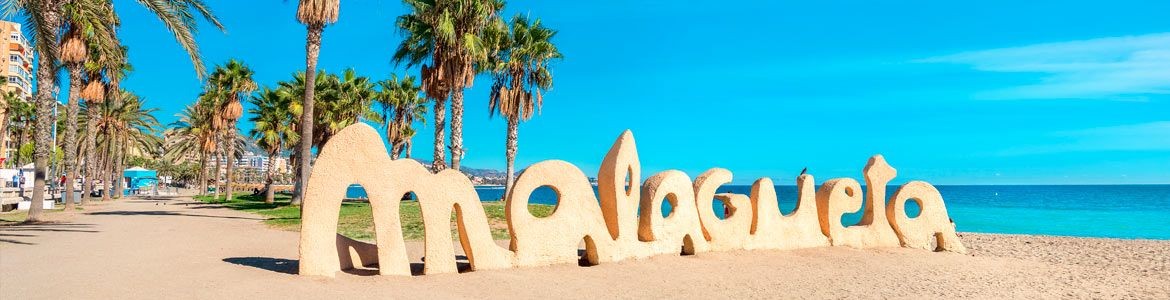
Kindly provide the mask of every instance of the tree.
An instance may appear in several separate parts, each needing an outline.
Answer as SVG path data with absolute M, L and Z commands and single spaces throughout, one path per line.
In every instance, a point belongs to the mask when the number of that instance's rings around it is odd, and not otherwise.
M 213 107 L 204 101 L 199 101 L 188 106 L 178 115 L 179 119 L 170 125 L 169 129 L 164 134 L 168 141 L 165 147 L 164 156 L 171 160 L 179 160 L 189 157 L 199 157 L 200 176 L 198 177 L 200 194 L 205 194 L 207 190 L 209 159 L 217 149 L 217 135 L 212 123 L 215 116 Z
M 95 147 L 100 149 L 98 155 L 105 158 L 107 167 L 118 161 L 124 161 L 127 157 L 136 156 L 145 156 L 160 152 L 162 141 L 155 130 L 160 126 L 157 120 L 153 115 L 158 109 L 144 108 L 142 99 L 127 90 L 121 90 L 118 97 L 124 99 L 119 104 L 108 100 L 101 104 L 92 106 L 87 105 L 81 108 L 86 111 L 86 116 L 91 115 L 89 111 L 96 110 L 97 119 L 85 120 L 93 123 L 96 130 L 96 142 L 103 147 Z M 116 172 L 106 172 L 105 178 L 114 177 Z M 103 196 L 109 192 L 109 186 L 105 186 Z
M 307 26 L 306 47 L 306 74 L 317 74 L 316 66 L 321 45 L 321 39 L 325 26 L 336 22 L 339 14 L 339 0 L 300 0 L 296 16 L 299 21 Z M 302 117 L 300 123 L 300 136 L 307 137 L 313 136 L 314 97 L 315 77 L 308 75 L 302 100 Z M 298 151 L 299 162 L 298 167 L 299 179 L 296 186 L 297 193 L 292 201 L 292 205 L 300 205 L 302 193 L 309 177 L 311 168 L 311 138 L 301 139 Z
M 447 98 L 451 98 L 451 167 L 458 170 L 464 153 L 462 138 L 463 90 L 472 85 L 476 72 L 476 65 L 487 59 L 487 49 L 483 46 L 482 37 L 485 28 L 495 21 L 505 2 L 501 0 L 404 0 L 411 12 L 397 18 L 396 25 L 404 37 L 393 57 L 394 62 L 406 63 L 408 67 L 421 64 L 421 83 L 427 97 L 434 101 L 435 124 L 434 159 L 432 168 L 437 172 L 446 168 L 443 141 Z
M 35 110 L 37 115 L 34 142 L 35 169 L 34 174 L 34 187 L 28 221 L 40 221 L 51 146 L 53 108 L 56 102 L 51 95 L 57 84 L 54 74 L 59 57 L 60 35 L 64 19 L 65 6 L 74 2 L 70 0 L 14 0 L 5 2 L 2 7 L 4 15 L 9 16 L 18 14 L 23 15 L 31 30 L 30 38 L 33 42 L 38 58 L 36 75 L 38 79 L 35 89 Z M 203 68 L 193 36 L 195 28 L 194 16 L 196 12 L 222 30 L 222 26 L 214 17 L 201 0 L 151 1 L 147 0 L 137 0 L 158 17 L 187 51 L 196 69 L 196 73 L 203 74 Z
M 425 118 L 427 99 L 420 95 L 421 89 L 415 82 L 415 76 L 406 76 L 400 79 L 397 75 L 393 75 L 390 79 L 379 82 L 380 89 L 376 101 L 382 108 L 383 121 L 386 128 L 387 139 L 391 146 L 391 159 L 398 159 L 405 151 L 406 157 L 410 157 L 409 151 L 412 139 L 416 132 L 412 126 L 416 119 L 425 123 Z
M 517 15 L 512 19 L 510 33 L 497 33 L 493 39 L 488 39 L 494 42 L 493 58 L 489 66 L 495 80 L 491 90 L 489 105 L 491 113 L 501 115 L 507 122 L 506 149 L 507 176 L 505 193 L 511 190 L 514 176 L 514 162 L 518 146 L 518 122 L 530 119 L 535 111 L 539 111 L 543 101 L 542 91 L 550 90 L 553 84 L 552 73 L 548 65 L 551 60 L 563 58 L 552 40 L 557 32 L 543 26 L 539 18 L 531 22 L 523 15 Z
M 3 100 L 6 111 L 4 115 L 5 119 L 0 121 L 10 126 L 0 126 L 0 141 L 6 140 L 7 136 L 15 137 L 17 147 L 24 144 L 27 136 L 31 135 L 32 130 L 31 123 L 34 116 L 34 109 L 31 104 L 23 99 L 14 91 L 4 92 L 4 98 Z M 22 165 L 19 156 L 13 155 L 13 162 L 7 162 L 19 168 Z M 17 148 L 14 152 L 20 151 Z
M 253 117 L 248 120 L 255 124 L 250 134 L 260 148 L 268 154 L 268 164 L 265 176 L 265 203 L 274 203 L 274 186 L 275 158 L 284 150 L 298 142 L 298 135 L 293 126 L 296 121 L 288 110 L 291 105 L 292 99 L 289 94 L 276 89 L 265 88 L 252 97 L 249 101 L 256 107 L 248 111 Z
M 257 89 L 257 85 L 253 79 L 254 72 L 240 61 L 231 58 L 225 65 L 216 67 L 215 71 L 209 76 L 207 89 L 209 94 L 214 94 L 222 98 L 217 115 L 223 122 L 214 122 L 217 126 L 222 126 L 225 140 L 230 141 L 236 140 L 238 130 L 236 124 L 237 120 L 241 117 L 243 112 L 240 98 L 242 94 L 251 93 Z M 235 142 L 227 142 L 225 151 L 227 156 L 226 175 L 227 179 L 226 190 L 226 200 L 230 202 L 233 198 L 233 172 L 236 159 Z
M 332 92 L 324 94 L 317 99 L 321 102 L 321 109 L 315 113 L 319 115 L 317 124 L 324 126 L 315 126 L 315 144 L 318 148 L 323 147 L 326 142 L 343 129 L 362 120 L 378 123 L 382 123 L 382 118 L 372 107 L 376 97 L 375 84 L 367 77 L 357 75 L 354 69 L 346 69 L 340 76 L 331 74 L 326 77 L 326 84 Z

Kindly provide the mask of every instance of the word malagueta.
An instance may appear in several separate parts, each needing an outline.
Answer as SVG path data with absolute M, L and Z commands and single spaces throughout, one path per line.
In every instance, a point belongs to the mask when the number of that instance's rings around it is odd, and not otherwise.
M 374 128 L 360 123 L 344 129 L 325 146 L 315 164 L 305 192 L 300 241 L 300 275 L 333 276 L 340 270 L 377 264 L 380 275 L 412 275 L 398 216 L 401 196 L 411 191 L 418 197 L 424 226 L 425 274 L 457 272 L 451 233 L 451 214 L 455 213 L 459 242 L 473 270 L 536 266 L 584 261 L 595 264 L 667 254 L 691 254 L 742 249 L 791 249 L 834 246 L 861 248 L 902 247 L 965 253 L 939 191 L 927 182 L 914 181 L 901 186 L 887 198 L 886 186 L 897 173 L 879 154 L 871 158 L 864 169 L 865 194 L 859 182 L 851 178 L 830 179 L 816 189 L 812 175 L 797 177 L 798 196 L 796 210 L 784 216 L 779 209 L 773 182 L 765 177 L 754 182 L 749 195 L 716 193 L 717 188 L 732 181 L 731 171 L 717 168 L 706 171 L 692 180 L 681 171 L 666 171 L 650 176 L 641 184 L 640 164 L 632 132 L 623 132 L 607 154 L 597 175 L 599 200 L 585 174 L 568 162 L 554 160 L 535 163 L 520 174 L 505 199 L 510 245 L 505 248 L 493 242 L 486 215 L 469 178 L 452 169 L 434 174 L 413 159 L 391 160 Z M 352 240 L 336 233 L 341 202 L 350 183 L 361 184 L 368 194 L 373 212 L 376 245 Z M 537 218 L 526 209 L 532 192 L 545 185 L 558 193 L 558 204 L 550 216 Z M 712 198 L 725 203 L 730 214 L 720 220 L 712 209 Z M 842 225 L 841 215 L 864 210 L 859 224 Z M 905 212 L 906 201 L 916 201 L 922 212 L 912 219 Z M 666 218 L 661 213 L 662 201 L 669 201 L 673 209 Z M 583 257 L 577 253 L 582 242 L 586 245 Z

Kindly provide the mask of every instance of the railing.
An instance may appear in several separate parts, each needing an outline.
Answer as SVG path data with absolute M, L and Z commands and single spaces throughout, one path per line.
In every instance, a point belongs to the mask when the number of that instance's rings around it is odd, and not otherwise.
M 5 188 L 0 188 L 0 205 L 12 204 L 27 200 L 31 198 L 33 190 L 32 188 L 3 187 Z M 52 189 L 49 187 L 45 187 L 45 199 L 48 200 L 59 199 L 62 195 L 60 189 Z

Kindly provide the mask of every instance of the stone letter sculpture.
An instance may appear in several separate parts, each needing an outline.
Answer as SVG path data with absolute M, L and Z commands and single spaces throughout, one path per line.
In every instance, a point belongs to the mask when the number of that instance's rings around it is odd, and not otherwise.
M 862 198 L 862 186 L 854 179 L 831 179 L 816 191 L 812 175 L 801 175 L 796 181 L 798 192 L 796 209 L 788 215 L 782 215 L 772 180 L 764 177 L 753 183 L 750 195 L 717 193 L 719 187 L 732 181 L 731 171 L 714 168 L 691 180 L 684 172 L 672 170 L 655 174 L 640 185 L 640 165 L 632 132 L 623 132 L 606 155 L 599 171 L 596 197 L 584 172 L 564 161 L 543 161 L 528 167 L 518 178 L 505 198 L 510 247 L 500 247 L 492 240 L 487 217 L 469 178 L 452 169 L 433 174 L 413 159 L 391 160 L 376 130 L 360 122 L 341 131 L 320 151 L 303 197 L 299 274 L 331 277 L 343 269 L 376 265 L 381 275 L 411 275 L 399 214 L 400 196 L 413 192 L 418 198 L 424 226 L 425 274 L 457 272 L 449 222 L 454 213 L 461 246 L 473 270 L 498 269 L 578 262 L 581 257 L 590 265 L 662 254 L 691 254 L 742 249 L 792 249 L 842 245 L 857 248 L 898 247 L 929 249 L 933 240 L 936 251 L 965 252 L 938 190 L 926 182 L 914 181 L 900 187 L 887 202 L 885 186 L 897 173 L 880 155 L 872 157 L 863 172 L 868 189 Z M 360 184 L 368 194 L 374 222 L 376 245 L 355 240 L 336 234 L 342 198 L 350 184 Z M 558 202 L 552 215 L 541 218 L 531 215 L 527 208 L 531 192 L 546 185 L 556 191 Z M 841 214 L 863 210 L 863 218 L 857 225 L 841 225 Z M 723 219 L 717 218 L 711 204 L 715 199 L 724 203 L 730 213 Z M 922 208 L 918 217 L 909 217 L 905 210 L 906 201 L 914 201 Z M 670 201 L 671 211 L 663 218 L 662 201 Z M 585 255 L 578 256 L 578 244 L 585 243 Z

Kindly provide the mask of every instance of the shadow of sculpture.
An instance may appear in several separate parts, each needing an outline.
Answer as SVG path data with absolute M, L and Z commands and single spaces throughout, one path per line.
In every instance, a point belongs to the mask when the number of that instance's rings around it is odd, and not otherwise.
M 173 216 L 190 217 L 213 218 L 234 219 L 257 220 L 262 221 L 268 219 L 264 218 L 246 217 L 206 215 L 182 213 L 169 211 L 106 211 L 104 212 L 100 212 L 86 213 L 89 215 L 112 215 L 135 216 Z
M 298 260 L 264 257 L 234 257 L 222 259 L 225 262 L 245 266 L 257 268 L 270 271 L 287 274 L 297 274 L 298 264 Z

